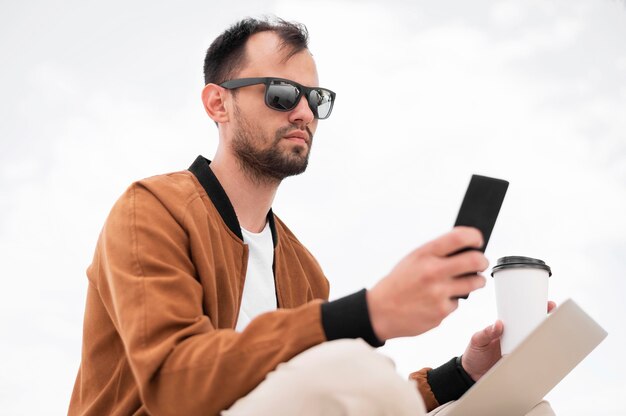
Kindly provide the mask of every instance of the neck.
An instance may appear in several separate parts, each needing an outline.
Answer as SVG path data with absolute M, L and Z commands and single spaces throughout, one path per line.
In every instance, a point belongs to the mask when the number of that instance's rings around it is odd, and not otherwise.
M 234 209 L 241 227 L 252 232 L 261 232 L 265 226 L 267 218 L 267 214 L 271 207 L 280 181 L 260 181 L 252 177 L 242 169 L 236 158 L 226 152 L 218 151 L 212 161 L 210 167 L 224 189 Z

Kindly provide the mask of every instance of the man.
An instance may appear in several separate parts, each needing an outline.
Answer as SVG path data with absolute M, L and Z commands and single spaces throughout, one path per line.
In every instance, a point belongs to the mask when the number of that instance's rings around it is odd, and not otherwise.
M 212 43 L 205 60 L 205 85 L 202 98 L 206 112 L 219 128 L 219 145 L 212 162 L 199 156 L 188 170 L 149 178 L 133 184 L 114 206 L 102 230 L 88 276 L 89 284 L 85 316 L 82 360 L 69 409 L 69 414 L 201 415 L 290 414 L 419 414 L 459 397 L 500 358 L 497 339 L 503 330 L 501 324 L 477 333 L 463 355 L 434 370 L 425 369 L 411 375 L 418 386 L 395 375 L 392 363 L 372 349 L 392 338 L 418 335 L 436 326 L 457 307 L 456 296 L 472 292 L 486 284 L 483 276 L 456 277 L 487 269 L 487 259 L 477 250 L 449 256 L 465 247 L 480 248 L 483 239 L 476 229 L 459 227 L 409 254 L 372 289 L 327 303 L 329 284 L 314 258 L 270 208 L 281 179 L 305 171 L 318 121 L 329 116 L 336 96 L 332 91 L 319 87 L 315 63 L 307 47 L 307 29 L 297 24 L 246 19 L 232 26 Z

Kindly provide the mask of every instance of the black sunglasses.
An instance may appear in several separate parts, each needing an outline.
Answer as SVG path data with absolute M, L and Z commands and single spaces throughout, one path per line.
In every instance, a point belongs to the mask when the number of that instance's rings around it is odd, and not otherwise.
M 220 86 L 227 89 L 234 89 L 242 87 L 261 84 L 265 84 L 265 102 L 267 106 L 275 110 L 282 111 L 289 111 L 295 108 L 298 104 L 303 94 L 306 96 L 308 104 L 316 119 L 325 119 L 329 117 L 331 113 L 335 99 L 335 93 L 325 88 L 313 87 L 307 87 L 290 80 L 280 78 L 268 77 L 262 77 L 260 78 L 244 78 L 231 80 L 221 83 Z

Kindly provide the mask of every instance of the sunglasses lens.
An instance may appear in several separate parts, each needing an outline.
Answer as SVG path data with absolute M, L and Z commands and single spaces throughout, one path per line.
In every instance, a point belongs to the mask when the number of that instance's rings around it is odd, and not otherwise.
M 289 111 L 296 107 L 301 96 L 301 91 L 299 87 L 287 81 L 281 80 L 272 80 L 267 87 L 266 92 L 266 101 L 268 106 L 280 111 Z M 333 105 L 333 94 L 328 90 L 320 88 L 315 88 L 310 91 L 307 97 L 308 104 L 317 119 L 325 119 L 330 115 Z
M 325 119 L 330 115 L 332 108 L 333 101 L 332 100 L 332 95 L 330 91 L 322 89 L 313 89 L 310 93 L 308 97 L 309 106 L 313 111 L 318 119 Z
M 276 80 L 271 82 L 267 88 L 266 94 L 267 104 L 271 107 L 275 109 L 284 111 L 293 109 L 296 106 L 300 91 L 297 87 L 289 83 L 282 81 Z

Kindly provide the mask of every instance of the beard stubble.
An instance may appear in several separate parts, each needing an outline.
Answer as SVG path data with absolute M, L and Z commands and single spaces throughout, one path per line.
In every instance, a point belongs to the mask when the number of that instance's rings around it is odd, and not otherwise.
M 285 135 L 294 130 L 302 130 L 294 124 L 279 128 L 272 139 L 268 137 L 259 137 L 261 129 L 250 122 L 236 108 L 235 112 L 240 121 L 240 127 L 235 133 L 232 144 L 241 168 L 252 180 L 258 183 L 274 183 L 282 181 L 286 177 L 298 175 L 306 170 L 311 149 L 313 136 L 312 132 L 307 127 L 306 131 L 309 137 L 308 148 L 304 146 L 297 146 L 290 148 L 281 148 L 281 143 L 284 139 Z

